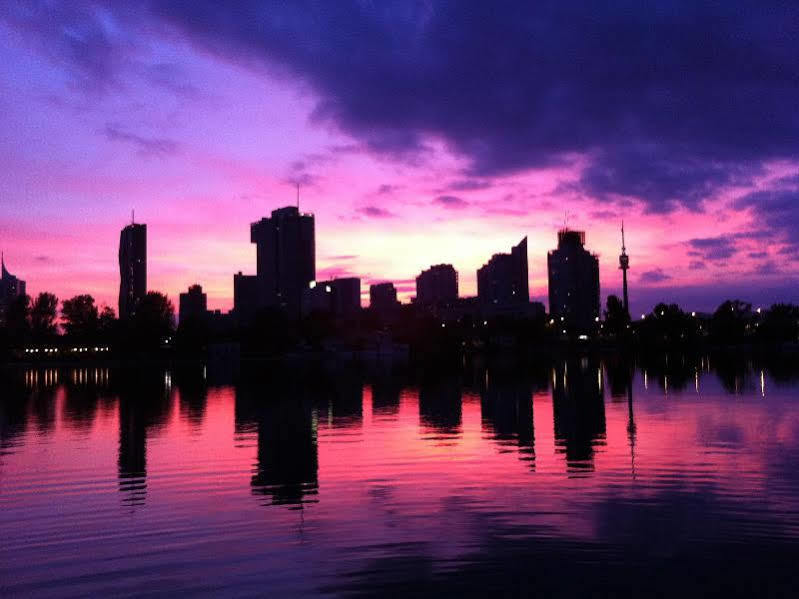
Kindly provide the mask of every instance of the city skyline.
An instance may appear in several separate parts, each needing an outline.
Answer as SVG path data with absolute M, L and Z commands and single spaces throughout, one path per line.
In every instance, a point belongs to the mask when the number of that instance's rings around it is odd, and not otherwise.
M 799 132 L 788 108 L 796 104 L 792 44 L 778 24 L 792 21 L 794 8 L 773 9 L 754 25 L 736 3 L 658 16 L 630 8 L 652 32 L 652 45 L 631 34 L 613 38 L 622 46 L 600 42 L 612 31 L 635 32 L 628 15 L 608 10 L 594 24 L 576 20 L 568 7 L 552 7 L 483 14 L 479 4 L 437 5 L 431 9 L 390 7 L 370 14 L 346 4 L 305 19 L 288 6 L 244 10 L 217 29 L 218 7 L 155 10 L 100 3 L 63 6 L 52 16 L 44 6 L 20 2 L 0 8 L 0 80 L 7 131 L 2 143 L 0 243 L 33 294 L 49 289 L 62 298 L 88 291 L 105 304 L 116 307 L 116 259 L 108 251 L 132 206 L 151 229 L 149 283 L 173 298 L 199 280 L 208 294 L 209 308 L 232 308 L 230 273 L 253 261 L 254 249 L 241 241 L 247 225 L 292 200 L 299 183 L 302 209 L 314 212 L 324 236 L 317 249 L 317 279 L 360 275 L 366 289 L 373 280 L 395 280 L 400 297 L 407 302 L 415 275 L 434 260 L 455 265 L 463 295 L 476 295 L 476 269 L 493 253 L 528 235 L 531 299 L 546 301 L 546 259 L 552 232 L 564 225 L 591 232 L 592 250 L 600 255 L 602 297 L 620 294 L 618 223 L 624 218 L 633 264 L 630 275 L 632 313 L 646 311 L 658 298 L 707 311 L 726 297 L 743 297 L 763 306 L 779 300 L 799 302 L 797 185 Z M 507 71 L 500 62 L 482 62 L 476 46 L 451 48 L 452 39 L 483 41 L 535 68 Z M 533 19 L 548 33 L 531 39 L 513 25 Z M 754 94 L 747 92 L 752 73 L 765 73 Z M 386 75 L 383 85 L 372 76 L 376 69 Z M 293 52 L 291 39 L 309 51 Z M 346 79 L 336 75 L 355 62 Z M 279 22 L 292 31 L 279 35 Z M 408 49 L 396 55 L 391 44 Z

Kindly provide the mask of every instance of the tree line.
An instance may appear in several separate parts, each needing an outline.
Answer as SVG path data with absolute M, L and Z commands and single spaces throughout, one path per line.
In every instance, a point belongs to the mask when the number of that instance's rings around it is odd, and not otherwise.
M 33 299 L 25 294 L 15 298 L 6 309 L 0 332 L 0 349 L 6 351 L 32 344 L 40 345 L 66 340 L 74 344 L 116 344 L 123 342 L 126 347 L 143 350 L 157 348 L 164 337 L 170 335 L 175 330 L 175 315 L 174 306 L 167 296 L 159 292 L 151 291 L 141 300 L 133 317 L 126 321 L 119 321 L 113 308 L 98 306 L 90 294 L 81 294 L 62 301 L 54 294 L 47 292 L 40 293 Z

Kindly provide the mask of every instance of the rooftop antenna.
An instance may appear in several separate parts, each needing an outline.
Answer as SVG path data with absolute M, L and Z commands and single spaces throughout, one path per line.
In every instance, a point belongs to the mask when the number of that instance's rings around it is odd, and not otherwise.
M 298 180 L 296 183 L 296 189 L 297 187 L 296 194 L 296 202 L 298 211 L 299 211 L 300 203 L 300 184 Z
M 131 218 L 131 224 L 135 224 L 135 209 L 132 209 Z

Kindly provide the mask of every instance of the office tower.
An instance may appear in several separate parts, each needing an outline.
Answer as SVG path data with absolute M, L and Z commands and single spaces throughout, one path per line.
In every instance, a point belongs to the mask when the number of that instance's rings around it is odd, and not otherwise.
M 258 278 L 254 275 L 244 275 L 240 272 L 234 275 L 234 306 L 233 310 L 235 321 L 239 325 L 251 324 L 254 320 L 259 307 L 260 299 Z
M 619 267 L 623 272 L 623 307 L 626 315 L 629 317 L 628 288 L 627 272 L 629 268 L 629 258 L 626 252 L 624 233 L 624 225 L 622 221 L 621 231 L 622 241 L 622 250 L 619 259 Z
M 251 242 L 257 246 L 257 274 L 259 290 L 259 304 L 263 306 L 276 306 L 285 309 L 288 314 L 295 317 L 299 316 L 300 312 L 302 293 L 315 278 L 315 221 L 313 215 L 300 213 L 298 208 L 292 206 L 274 210 L 269 218 L 264 218 L 251 225 Z
M 370 307 L 374 313 L 382 317 L 390 316 L 395 313 L 399 305 L 397 298 L 397 292 L 395 286 L 390 282 L 372 284 L 370 287 Z
M 179 297 L 179 322 L 184 323 L 193 320 L 201 320 L 206 317 L 207 309 L 207 296 L 203 291 L 200 285 L 196 284 L 189 287 L 187 292 L 181 293 Z
M 302 312 L 307 315 L 313 312 L 324 312 L 339 317 L 351 316 L 357 313 L 361 308 L 360 293 L 360 278 L 339 278 L 326 281 L 312 281 L 303 293 L 302 302 Z
M 13 301 L 18 297 L 26 295 L 26 283 L 7 271 L 4 260 L 4 255 L 0 255 L 0 322 L 4 322 L 6 311 Z
M 147 230 L 145 224 L 132 223 L 122 229 L 120 237 L 119 254 L 120 282 L 119 305 L 119 319 L 127 319 L 133 315 L 139 302 L 146 295 L 147 289 Z
M 416 303 L 429 306 L 454 303 L 458 297 L 458 275 L 453 266 L 448 264 L 435 265 L 424 271 L 416 278 Z
M 527 247 L 526 236 L 518 245 L 512 248 L 510 254 L 500 253 L 496 254 L 484 265 L 477 272 L 478 297 L 481 304 L 487 306 L 507 307 L 512 306 L 526 306 L 529 301 Z
M 590 253 L 584 248 L 585 240 L 585 232 L 563 229 L 558 232 L 558 248 L 548 253 L 549 306 L 551 315 L 556 321 L 557 326 L 572 333 L 586 334 L 595 330 L 600 311 L 599 265 L 597 256 Z

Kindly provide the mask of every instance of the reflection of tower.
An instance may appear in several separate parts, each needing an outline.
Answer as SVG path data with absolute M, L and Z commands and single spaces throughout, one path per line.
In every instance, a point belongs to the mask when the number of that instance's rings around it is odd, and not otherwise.
M 604 441 L 606 432 L 605 410 L 600 366 L 596 361 L 583 357 L 580 361 L 572 360 L 558 364 L 554 370 L 552 393 L 556 443 L 560 451 L 565 453 L 569 470 L 593 469 L 594 447 Z
M 125 495 L 124 503 L 131 505 L 136 505 L 144 503 L 146 491 L 146 429 L 144 415 L 135 402 L 128 398 L 119 398 L 119 447 L 118 464 L 119 488 Z
M 631 473 L 634 480 L 635 478 L 635 456 L 636 434 L 637 430 L 634 418 L 633 405 L 632 376 L 631 372 L 627 393 L 628 409 L 628 422 L 627 429 L 631 458 Z
M 271 505 L 283 505 L 299 507 L 308 502 L 306 495 L 315 495 L 318 487 L 318 467 L 317 422 L 316 412 L 302 399 L 278 397 L 264 402 L 257 414 L 257 457 L 256 472 L 251 481 L 253 494 L 269 497 Z
M 508 379 L 492 372 L 492 376 L 484 376 L 485 385 L 481 392 L 482 429 L 493 433 L 492 438 L 504 447 L 514 442 L 519 449 L 522 459 L 531 461 L 531 468 L 535 468 L 535 449 L 532 392 L 532 386 L 529 380 L 512 378 Z
M 620 268 L 623 272 L 623 307 L 626 314 L 629 318 L 628 288 L 627 273 L 629 266 L 629 258 L 626 252 L 624 233 L 624 226 L 622 221 L 621 231 L 622 237 L 622 250 L 619 259 Z
M 460 383 L 456 378 L 443 376 L 439 379 L 424 381 L 419 389 L 419 406 L 420 420 L 423 425 L 445 434 L 456 434 L 460 432 L 462 421 L 462 396 Z

